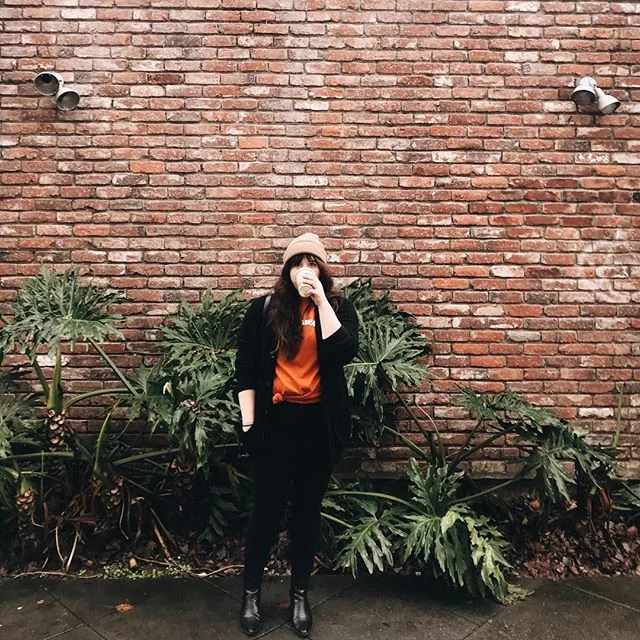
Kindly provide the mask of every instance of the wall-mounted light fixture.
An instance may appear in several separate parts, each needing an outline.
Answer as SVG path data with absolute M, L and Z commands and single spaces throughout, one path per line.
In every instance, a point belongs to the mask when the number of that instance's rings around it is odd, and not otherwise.
M 64 81 L 61 75 L 56 72 L 40 72 L 34 79 L 34 84 L 37 90 L 41 95 L 54 96 L 56 107 L 61 110 L 68 111 L 75 109 L 79 102 L 79 94 L 74 90 L 64 86 Z
M 599 111 L 602 115 L 607 115 L 616 111 L 621 104 L 619 100 L 608 94 L 598 87 L 594 78 L 590 76 L 585 76 L 579 80 L 578 84 L 571 94 L 571 98 L 576 105 L 584 105 L 596 103 Z

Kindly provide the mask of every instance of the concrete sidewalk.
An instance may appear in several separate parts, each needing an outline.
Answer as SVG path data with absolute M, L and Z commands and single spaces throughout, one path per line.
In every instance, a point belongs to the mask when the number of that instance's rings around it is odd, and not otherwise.
M 637 640 L 640 636 L 640 578 L 577 578 L 558 583 L 546 581 L 528 581 L 524 585 L 536 589 L 533 596 L 512 606 L 501 606 L 489 601 L 469 601 L 427 591 L 418 579 L 388 576 L 362 577 L 355 581 L 346 575 L 314 576 L 310 599 L 314 609 L 314 626 L 311 637 L 317 640 L 387 639 L 394 640 L 507 640 Z M 0 640 L 143 640 L 205 640 L 246 638 L 238 626 L 240 578 L 212 579 L 164 579 L 137 581 L 89 579 L 5 579 L 0 582 Z M 292 640 L 297 637 L 286 623 L 288 584 L 284 579 L 266 579 L 262 599 L 267 617 L 261 636 L 272 640 Z M 128 611 L 117 611 L 116 606 L 123 603 L 132 604 Z

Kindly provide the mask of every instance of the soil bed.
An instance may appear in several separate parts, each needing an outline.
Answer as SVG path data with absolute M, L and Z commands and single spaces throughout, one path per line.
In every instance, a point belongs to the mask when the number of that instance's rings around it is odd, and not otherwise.
M 564 528 L 558 527 L 537 537 L 514 536 L 506 553 L 507 560 L 514 566 L 517 576 L 543 578 L 556 580 L 579 575 L 640 575 L 640 538 L 636 527 L 628 527 L 623 523 L 610 522 L 599 526 L 578 522 Z M 61 571 L 58 562 L 47 563 L 32 561 L 21 565 L 14 559 L 8 572 L 8 558 L 0 558 L 0 576 L 47 573 L 84 577 L 118 577 L 131 579 L 164 575 L 188 575 L 205 577 L 242 574 L 244 548 L 242 535 L 227 537 L 214 547 L 188 540 L 176 541 L 177 549 L 167 557 L 158 541 L 150 540 L 125 549 L 114 543 L 104 550 L 90 557 L 79 554 L 69 571 Z M 282 532 L 265 571 L 267 575 L 288 576 L 286 533 Z M 319 555 L 315 571 L 330 572 L 332 567 Z

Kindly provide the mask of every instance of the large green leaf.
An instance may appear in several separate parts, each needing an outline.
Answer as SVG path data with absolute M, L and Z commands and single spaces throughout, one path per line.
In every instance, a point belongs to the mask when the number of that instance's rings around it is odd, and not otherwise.
M 17 473 L 11 469 L 5 468 L 0 463 L 0 511 L 14 511 L 16 506 L 15 502 L 17 479 Z
M 163 331 L 165 340 L 161 343 L 165 356 L 165 367 L 174 375 L 180 376 L 200 371 L 208 371 L 231 378 L 234 373 L 235 348 L 241 323 L 248 304 L 237 300 L 238 293 L 230 294 L 219 302 L 215 302 L 211 291 L 207 290 L 203 298 L 201 307 L 197 311 L 184 301 L 178 312 L 168 319 L 167 327 Z
M 502 554 L 505 542 L 495 527 L 491 526 L 487 518 L 474 512 L 469 504 L 464 502 L 461 485 L 462 472 L 449 473 L 445 465 L 431 464 L 423 471 L 413 459 L 408 472 L 413 502 L 423 513 L 405 512 L 401 515 L 402 522 L 399 527 L 403 532 L 399 539 L 404 562 L 411 560 L 425 567 L 430 567 L 435 574 L 443 577 L 452 585 L 465 589 L 471 594 L 485 596 L 487 592 L 501 602 L 509 602 L 516 598 L 524 597 L 526 593 L 509 584 L 503 572 L 512 568 Z
M 394 507 L 383 510 L 379 515 L 366 515 L 362 516 L 338 538 L 342 545 L 336 561 L 337 566 L 350 568 L 355 578 L 358 566 L 362 562 L 370 574 L 377 568 L 380 572 L 384 570 L 385 566 L 393 566 L 393 557 L 392 552 L 394 545 L 393 538 L 398 535 L 397 516 Z
M 231 441 L 235 438 L 235 426 L 239 419 L 239 408 L 230 393 L 225 391 L 228 382 L 226 378 L 213 374 L 198 373 L 192 378 L 175 382 L 170 389 L 175 404 L 169 423 L 165 425 L 174 442 L 179 446 L 187 460 L 195 460 L 198 467 L 201 467 L 216 456 L 215 446 Z
M 19 398 L 10 393 L 5 385 L 0 384 L 0 460 L 12 454 L 12 444 L 17 442 L 30 443 L 29 435 L 36 428 L 37 422 L 31 396 Z
M 507 544 L 495 527 L 490 525 L 488 517 L 473 515 L 468 515 L 463 518 L 468 534 L 471 550 L 471 558 L 480 579 L 477 582 L 478 593 L 483 597 L 488 590 L 497 601 L 507 604 L 527 596 L 532 592 L 510 584 L 503 573 L 511 569 L 510 563 L 504 558 L 503 551 Z
M 170 396 L 165 391 L 166 379 L 159 364 L 153 367 L 140 366 L 130 380 L 134 393 L 129 398 L 129 407 L 128 416 L 131 421 L 146 415 L 152 432 L 160 425 L 169 423 L 172 410 L 172 404 Z
M 146 413 L 152 431 L 159 429 L 167 432 L 173 445 L 179 447 L 181 461 L 201 468 L 221 457 L 218 446 L 235 441 L 235 426 L 239 419 L 239 410 L 232 393 L 235 370 L 235 352 L 238 333 L 248 303 L 237 301 L 238 293 L 232 294 L 216 303 L 212 293 L 209 289 L 205 294 L 200 308 L 196 309 L 184 302 L 176 314 L 168 318 L 163 332 L 164 338 L 160 344 L 163 354 L 161 362 L 152 369 L 140 369 L 131 382 L 138 394 L 133 400 L 129 413 L 132 419 Z
M 428 366 L 421 360 L 430 350 L 428 342 L 421 334 L 412 317 L 390 305 L 388 293 L 374 297 L 370 281 L 355 281 L 343 290 L 344 295 L 353 302 L 360 320 L 359 349 L 356 358 L 345 367 L 345 375 L 354 410 L 354 423 L 358 437 L 370 442 L 376 442 L 385 424 L 390 424 L 392 419 L 389 410 L 388 392 L 398 391 L 403 387 L 417 387 L 427 378 Z
M 381 415 L 385 400 L 384 383 L 388 382 L 394 390 L 402 386 L 416 387 L 426 378 L 426 367 L 417 361 L 425 353 L 425 341 L 411 328 L 400 328 L 391 326 L 386 318 L 376 318 L 363 325 L 360 331 L 360 347 L 356 358 L 344 368 L 349 390 L 353 396 L 357 386 L 360 390 L 361 401 L 367 402 L 371 397 Z
M 0 342 L 7 343 L 16 342 L 22 350 L 33 356 L 40 345 L 46 345 L 51 353 L 61 341 L 68 340 L 73 344 L 85 340 L 103 341 L 108 335 L 121 335 L 112 323 L 122 318 L 107 311 L 109 306 L 122 300 L 124 295 L 120 292 L 110 291 L 92 284 L 82 284 L 79 272 L 74 269 L 69 269 L 60 275 L 43 267 L 36 276 L 26 279 L 13 303 L 14 323 L 6 325 L 0 329 Z
M 453 502 L 459 495 L 463 472 L 449 472 L 447 466 L 434 461 L 423 471 L 419 466 L 416 460 L 412 458 L 407 473 L 410 481 L 409 488 L 413 501 L 427 514 L 443 517 L 447 512 Z
M 478 422 L 482 422 L 507 432 L 516 432 L 522 439 L 535 438 L 543 434 L 544 430 L 549 427 L 561 429 L 567 427 L 567 423 L 547 409 L 531 404 L 519 393 L 511 389 L 496 393 L 481 393 L 469 388 L 461 388 L 459 404 L 467 410 Z
M 577 473 L 588 483 L 586 490 L 591 493 L 618 477 L 616 462 L 618 451 L 615 446 L 606 447 L 588 443 L 587 433 L 574 429 L 564 420 L 556 416 L 548 410 L 531 404 L 515 391 L 509 390 L 494 394 L 485 394 L 462 388 L 462 405 L 479 421 L 473 433 L 478 436 L 481 430 L 504 436 L 521 446 L 526 455 L 522 460 L 521 477 L 534 477 L 538 493 L 544 504 L 543 514 L 548 514 L 551 504 L 564 504 L 571 500 L 571 485 L 577 484 Z

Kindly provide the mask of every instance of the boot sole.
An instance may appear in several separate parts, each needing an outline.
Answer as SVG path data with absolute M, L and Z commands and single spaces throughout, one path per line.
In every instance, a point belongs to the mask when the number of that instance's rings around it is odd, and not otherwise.
M 249 631 L 246 629 L 241 625 L 240 625 L 243 632 L 249 637 L 253 637 L 257 635 L 260 631 L 261 627 L 258 628 L 254 631 Z
M 308 632 L 304 633 L 296 629 L 293 625 L 291 621 L 289 621 L 288 626 L 292 632 L 293 631 L 298 637 L 303 638 L 309 638 L 310 636 L 310 629 Z

